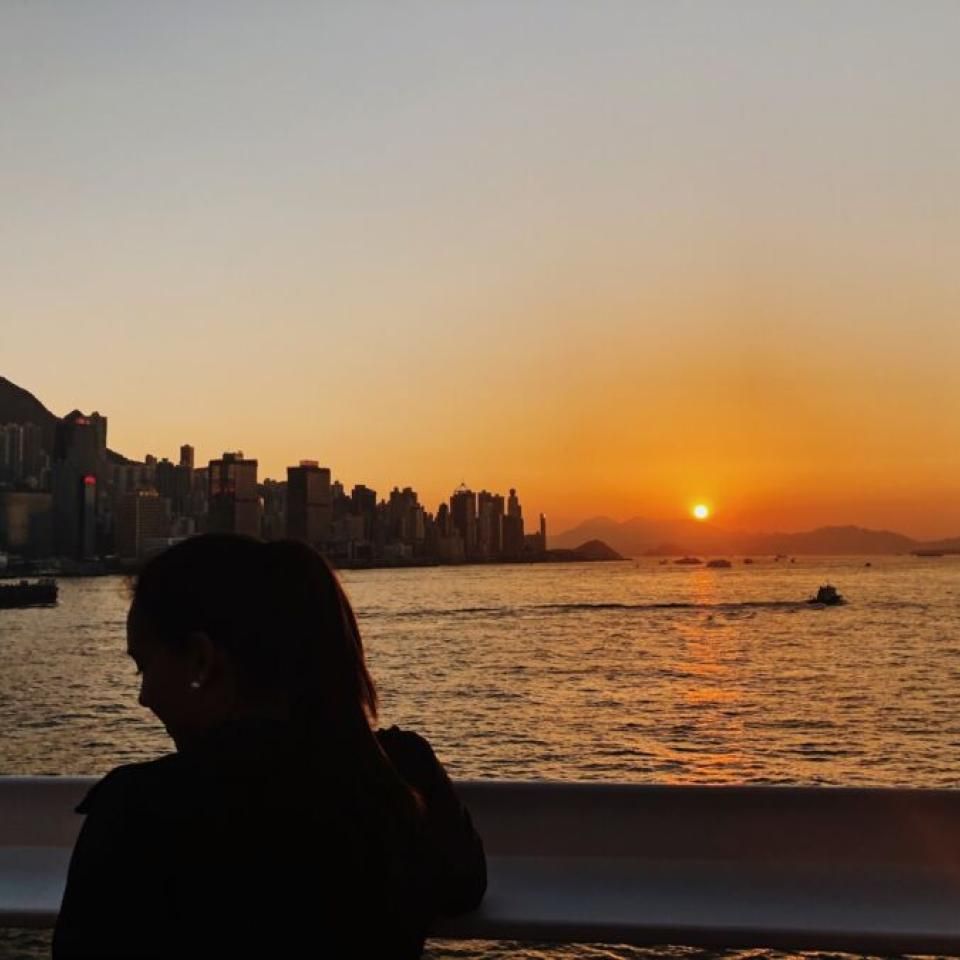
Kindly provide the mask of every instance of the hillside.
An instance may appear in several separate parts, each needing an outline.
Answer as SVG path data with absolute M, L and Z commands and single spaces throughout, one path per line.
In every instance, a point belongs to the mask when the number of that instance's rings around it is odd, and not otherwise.
M 33 394 L 4 377 L 0 376 L 0 424 L 14 423 L 18 424 L 31 423 L 38 425 L 43 429 L 44 449 L 48 452 L 53 452 L 55 428 L 58 417 L 44 406 Z M 129 459 L 108 448 L 106 452 L 109 461 L 118 464 L 131 463 Z
M 642 518 L 635 518 L 619 523 L 604 516 L 586 521 L 569 530 L 554 536 L 551 542 L 554 547 L 572 549 L 585 540 L 601 539 L 616 551 L 626 556 L 665 555 L 692 553 L 711 555 L 735 554 L 842 555 L 875 554 L 901 554 L 924 548 L 951 550 L 960 545 L 960 539 L 956 538 L 926 544 L 894 531 L 875 530 L 854 526 L 828 526 L 797 533 L 755 533 L 726 531 L 711 524 L 685 519 L 674 521 L 653 521 Z
M 47 449 L 52 449 L 53 444 L 56 416 L 51 412 L 32 394 L 4 377 L 0 376 L 0 424 L 14 423 L 18 424 L 33 423 L 43 428 L 44 442 Z

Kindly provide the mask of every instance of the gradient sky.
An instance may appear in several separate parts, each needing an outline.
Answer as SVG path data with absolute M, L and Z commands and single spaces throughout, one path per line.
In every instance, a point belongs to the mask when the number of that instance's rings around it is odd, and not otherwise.
M 240 447 L 274 478 L 301 457 L 319 459 L 347 484 L 414 485 L 430 510 L 463 479 L 476 489 L 518 487 L 528 513 L 546 512 L 555 531 L 589 515 L 672 517 L 704 499 L 724 527 L 793 530 L 836 521 L 884 526 L 921 536 L 960 535 L 960 2 L 917 2 L 568 2 L 142 3 L 6 1 L 0 12 L 0 373 L 33 391 L 58 414 L 77 406 L 110 416 L 110 445 L 129 456 L 175 455 L 180 442 L 193 442 L 201 459 Z

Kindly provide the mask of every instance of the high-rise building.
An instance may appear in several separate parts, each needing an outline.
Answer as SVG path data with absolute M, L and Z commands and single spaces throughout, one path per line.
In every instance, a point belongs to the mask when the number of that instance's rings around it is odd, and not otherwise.
M 173 501 L 176 491 L 176 465 L 165 457 L 156 463 L 155 469 L 156 489 L 160 496 Z
M 261 506 L 261 537 L 267 541 L 283 539 L 287 536 L 286 528 L 287 522 L 287 491 L 288 485 L 286 481 L 277 481 L 267 478 L 258 487 Z
M 376 526 L 376 510 L 377 504 L 376 491 L 358 483 L 351 490 L 351 514 L 363 517 L 363 536 L 365 540 L 371 541 L 375 538 Z
M 0 483 L 16 483 L 22 479 L 24 473 L 23 426 L 17 422 L 0 426 Z
M 500 495 L 490 493 L 484 490 L 478 494 L 478 552 L 484 559 L 496 559 L 502 554 L 502 530 L 504 515 L 504 498 Z
M 471 558 L 476 554 L 477 546 L 477 496 L 462 482 L 450 497 L 450 514 L 453 527 L 460 535 L 463 541 L 466 557 Z
M 194 470 L 194 450 L 193 445 L 185 444 L 180 446 L 180 453 L 179 466 Z
M 225 452 L 219 460 L 210 460 L 208 470 L 208 529 L 212 532 L 230 532 L 256 537 L 260 536 L 260 508 L 257 484 L 258 461 L 254 459 L 245 459 L 242 451 L 234 452 Z
M 417 493 L 410 487 L 401 488 L 393 487 L 386 505 L 386 542 L 399 543 L 411 547 L 414 554 L 418 555 L 422 553 L 426 534 L 426 515 L 419 502 Z
M 315 461 L 301 460 L 298 466 L 287 467 L 287 496 L 286 533 L 288 537 L 301 540 L 314 546 L 321 546 L 331 539 L 332 506 L 331 474 L 329 468 L 322 467 Z
M 507 504 L 507 512 L 502 521 L 502 555 L 504 559 L 513 560 L 519 559 L 523 553 L 524 541 L 524 527 L 521 507 L 515 489 L 510 489 Z
M 95 412 L 88 417 L 76 409 L 56 424 L 53 472 L 54 522 L 56 551 L 59 555 L 76 559 L 86 559 L 97 555 L 97 526 L 98 492 L 108 473 L 106 454 L 107 419 Z
M 150 540 L 160 540 L 169 536 L 170 530 L 170 504 L 168 499 L 151 490 L 139 490 L 134 492 L 123 494 L 119 499 L 116 517 L 116 547 L 119 556 L 124 559 L 142 559 L 145 554 L 145 543 Z
M 35 559 L 50 557 L 54 553 L 52 496 L 49 492 L 29 491 L 0 491 L 0 550 L 21 556 Z

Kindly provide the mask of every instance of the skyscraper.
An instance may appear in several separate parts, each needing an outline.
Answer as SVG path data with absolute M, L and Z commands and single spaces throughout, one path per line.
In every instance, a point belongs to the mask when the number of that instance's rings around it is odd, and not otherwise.
M 320 546 L 329 541 L 331 535 L 332 507 L 331 474 L 329 468 L 319 466 L 316 461 L 301 460 L 298 466 L 287 467 L 287 500 L 286 535 L 291 538 L 298 539 L 315 546 Z
M 145 547 L 148 540 L 161 540 L 170 534 L 170 501 L 153 490 L 140 490 L 123 494 L 119 499 L 116 518 L 116 546 L 118 555 L 125 559 L 142 559 L 145 554 Z
M 54 525 L 56 550 L 59 555 L 76 559 L 94 558 L 97 548 L 97 510 L 99 481 L 107 476 L 106 446 L 107 420 L 96 412 L 88 417 L 76 409 L 56 424 L 53 469 Z
M 450 514 L 453 528 L 459 532 L 464 544 L 465 554 L 468 559 L 475 555 L 477 544 L 477 502 L 476 495 L 462 482 L 450 497 Z
M 376 521 L 376 508 L 377 502 L 375 490 L 368 488 L 362 484 L 357 484 L 351 490 L 351 514 L 363 517 L 363 537 L 368 541 L 372 541 L 375 535 Z
M 254 459 L 245 459 L 242 451 L 231 453 L 226 451 L 219 460 L 210 460 L 208 470 L 208 529 L 212 532 L 231 532 L 256 537 L 260 535 L 260 512 L 257 485 L 258 462 Z
M 478 494 L 478 551 L 481 556 L 487 559 L 497 559 L 502 554 L 502 533 L 504 514 L 504 499 L 501 495 L 489 493 L 486 489 Z
M 502 556 L 506 559 L 515 560 L 520 558 L 523 552 L 524 538 L 524 526 L 522 516 L 522 510 L 515 489 L 510 489 L 507 504 L 507 512 L 502 521 Z
M 185 444 L 180 446 L 180 455 L 179 466 L 194 470 L 194 447 L 188 444 Z

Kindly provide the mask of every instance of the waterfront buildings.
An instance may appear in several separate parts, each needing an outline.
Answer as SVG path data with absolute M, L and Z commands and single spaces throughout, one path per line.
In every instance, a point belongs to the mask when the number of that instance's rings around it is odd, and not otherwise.
M 53 466 L 53 498 L 55 547 L 58 554 L 75 560 L 88 560 L 98 555 L 98 499 L 104 496 L 100 491 L 108 471 L 106 452 L 107 419 L 95 412 L 88 417 L 76 409 L 56 424 Z M 105 525 L 100 525 L 100 532 L 105 531 Z
M 256 537 L 260 535 L 260 509 L 257 485 L 258 460 L 245 458 L 242 451 L 224 453 L 220 459 L 210 461 L 208 468 L 208 530 L 212 532 L 230 532 Z
M 321 548 L 331 540 L 333 516 L 332 504 L 331 475 L 329 468 L 319 466 L 317 461 L 301 460 L 298 466 L 287 467 L 286 506 L 286 536 L 301 540 Z
M 154 490 L 139 490 L 121 495 L 116 515 L 116 547 L 118 555 L 122 560 L 142 560 L 147 554 L 152 543 L 162 542 L 170 534 L 170 500 Z
M 49 417 L 49 422 L 0 424 L 0 551 L 25 560 L 59 559 L 65 569 L 111 568 L 111 564 L 137 562 L 166 543 L 206 531 L 229 531 L 267 539 L 294 537 L 314 545 L 335 563 L 447 563 L 533 560 L 545 552 L 546 532 L 542 516 L 539 534 L 524 535 L 522 509 L 515 488 L 507 496 L 487 490 L 475 491 L 463 483 L 432 514 L 411 486 L 394 486 L 383 500 L 368 484 L 356 483 L 349 491 L 314 459 L 288 467 L 285 480 L 258 480 L 258 461 L 230 451 L 198 468 L 193 445 L 181 444 L 176 459 L 147 453 L 141 461 L 129 460 L 107 449 L 107 417 L 75 410 L 62 419 Z

